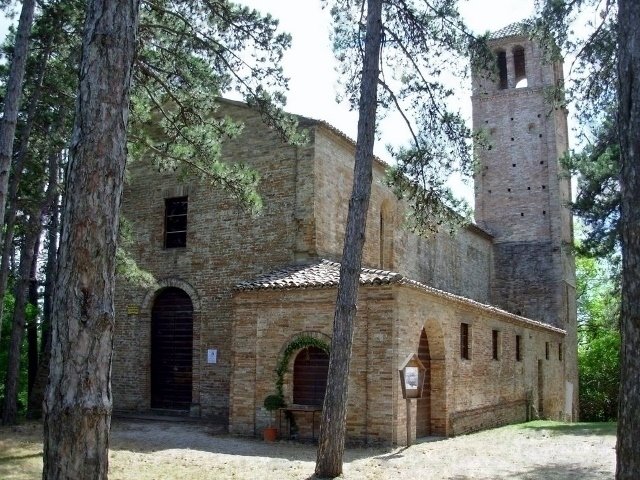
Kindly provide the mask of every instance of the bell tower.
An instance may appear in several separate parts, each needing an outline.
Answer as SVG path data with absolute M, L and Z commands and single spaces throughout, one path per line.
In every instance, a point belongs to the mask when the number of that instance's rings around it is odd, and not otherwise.
M 573 384 L 574 398 L 577 398 L 577 323 L 575 285 L 575 264 L 572 252 L 573 233 L 571 212 L 568 205 L 571 197 L 569 176 L 559 161 L 568 148 L 567 111 L 562 107 L 554 106 L 548 99 L 552 90 L 563 83 L 562 61 L 548 62 L 541 48 L 526 35 L 526 24 L 518 22 L 493 34 L 489 44 L 497 58 L 497 72 L 474 72 L 472 100 L 474 130 L 483 132 L 487 145 L 476 149 L 477 164 L 475 176 L 475 218 L 477 223 L 494 236 L 494 268 L 492 286 L 492 302 L 506 310 L 566 330 L 566 344 L 559 347 L 564 350 L 566 380 Z

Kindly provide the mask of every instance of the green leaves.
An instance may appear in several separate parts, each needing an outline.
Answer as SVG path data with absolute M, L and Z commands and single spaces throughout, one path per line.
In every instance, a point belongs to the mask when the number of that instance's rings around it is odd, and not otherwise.
M 565 157 L 563 163 L 573 176 L 577 176 L 578 194 L 572 206 L 573 212 L 585 222 L 585 237 L 579 248 L 584 253 L 601 256 L 608 256 L 616 253 L 620 247 L 620 189 L 619 182 L 620 160 L 620 151 L 617 139 L 617 128 L 611 112 L 611 117 L 605 120 L 602 125 L 594 129 L 594 141 L 588 144 L 578 153 L 573 152 Z
M 455 172 L 470 175 L 473 166 L 471 150 L 472 133 L 457 111 L 452 111 L 450 106 L 454 91 L 450 86 L 452 79 L 463 82 L 468 76 L 468 59 L 471 54 L 475 65 L 486 66 L 491 55 L 484 41 L 473 36 L 466 28 L 457 10 L 456 2 L 441 0 L 418 2 L 410 0 L 388 0 L 383 3 L 383 42 L 380 56 L 379 99 L 378 117 L 382 118 L 390 111 L 399 112 L 411 139 L 406 146 L 389 149 L 396 163 L 388 176 L 388 182 L 399 198 L 407 199 L 412 210 L 408 224 L 413 230 L 422 233 L 436 231 L 443 224 L 458 226 L 467 220 L 468 209 L 463 202 L 456 201 L 444 182 Z M 366 14 L 365 2 L 330 1 L 334 25 L 333 40 L 335 53 L 340 62 L 341 81 L 345 96 L 354 110 L 358 104 Z
M 295 119 L 283 112 L 287 82 L 278 63 L 290 42 L 290 37 L 277 31 L 278 22 L 270 16 L 223 0 L 197 0 L 185 1 L 156 0 L 143 2 L 140 29 L 140 46 L 135 71 L 130 133 L 130 153 L 133 160 L 152 161 L 159 170 L 177 170 L 181 176 L 193 176 L 225 190 L 250 212 L 258 212 L 262 206 L 256 188 L 259 178 L 256 172 L 243 165 L 222 163 L 220 142 L 237 136 L 242 130 L 242 124 L 217 114 L 219 97 L 232 90 L 240 92 L 251 106 L 259 110 L 265 122 L 278 131 L 287 142 L 300 143 L 305 139 L 298 131 Z
M 607 421 L 617 418 L 619 376 L 620 335 L 619 328 L 620 302 L 619 273 L 615 264 L 600 259 L 578 255 L 576 259 L 576 289 L 578 308 L 578 328 L 579 344 L 578 348 L 581 419 L 593 421 Z
M 617 418 L 618 396 L 620 373 L 619 357 L 620 353 L 620 333 L 615 330 L 605 330 L 587 344 L 580 345 L 578 350 L 579 362 L 579 374 L 581 419 L 588 421 L 609 421 Z
M 620 235 L 619 223 L 620 209 L 620 189 L 619 185 L 620 155 L 618 143 L 618 130 L 615 109 L 617 102 L 616 82 L 617 74 L 617 30 L 618 26 L 617 1 L 579 0 L 568 2 L 554 0 L 542 1 L 534 32 L 536 37 L 546 48 L 547 54 L 552 57 L 564 55 L 575 57 L 571 64 L 566 90 L 567 101 L 574 101 L 578 123 L 576 133 L 580 143 L 580 149 L 562 160 L 573 176 L 578 176 L 578 196 L 572 207 L 574 213 L 583 219 L 587 227 L 585 240 L 581 246 L 582 250 L 592 255 L 609 255 L 619 249 Z

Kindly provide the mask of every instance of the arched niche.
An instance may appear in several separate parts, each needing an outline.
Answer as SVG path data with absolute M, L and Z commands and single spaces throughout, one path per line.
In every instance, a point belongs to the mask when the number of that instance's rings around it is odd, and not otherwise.
M 424 324 L 418 335 L 417 347 L 419 360 L 426 366 L 425 382 L 422 399 L 418 400 L 417 408 L 416 431 L 416 436 L 427 436 L 432 435 L 443 436 L 447 435 L 446 426 L 447 411 L 446 402 L 446 363 L 444 337 L 440 322 L 434 319 L 429 319 Z
M 526 67 L 525 48 L 519 45 L 515 45 L 512 50 L 514 69 L 514 74 L 515 88 L 523 88 L 528 86 Z

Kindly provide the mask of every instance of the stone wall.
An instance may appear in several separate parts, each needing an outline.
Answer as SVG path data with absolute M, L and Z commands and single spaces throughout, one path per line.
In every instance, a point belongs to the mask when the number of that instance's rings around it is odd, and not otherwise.
M 405 444 L 407 436 L 406 424 L 407 402 L 402 398 L 398 369 L 408 356 L 417 352 L 421 332 L 424 327 L 428 338 L 430 354 L 429 402 L 430 416 L 429 433 L 433 435 L 454 435 L 493 426 L 525 420 L 530 415 L 535 415 L 539 399 L 548 418 L 560 418 L 564 399 L 563 362 L 557 359 L 558 344 L 564 342 L 564 333 L 506 313 L 440 292 L 412 285 L 361 286 L 355 329 L 350 374 L 347 431 L 349 442 Z M 335 300 L 335 288 L 319 289 L 267 290 L 237 292 L 234 297 L 235 313 L 233 344 L 234 363 L 231 394 L 230 432 L 240 434 L 257 435 L 270 421 L 262 406 L 264 398 L 275 391 L 276 369 L 281 354 L 291 340 L 304 332 L 329 341 Z M 460 322 L 471 324 L 471 358 L 465 361 L 460 358 Z M 285 402 L 292 404 L 292 376 L 293 360 L 291 360 L 284 381 Z M 411 400 L 412 438 L 416 437 L 415 422 L 425 405 Z M 496 328 L 500 333 L 499 360 L 492 358 L 492 332 Z M 296 421 L 304 434 L 310 435 L 309 418 L 296 413 Z M 522 336 L 522 360 L 515 361 L 515 334 Z M 545 359 L 545 343 L 549 343 L 550 357 Z
M 153 274 L 162 287 L 178 281 L 192 297 L 198 295 L 200 306 L 194 316 L 193 391 L 194 414 L 228 416 L 228 397 L 231 362 L 230 344 L 232 315 L 231 290 L 235 284 L 294 261 L 313 252 L 315 243 L 313 224 L 313 183 L 308 181 L 313 175 L 313 150 L 308 147 L 297 148 L 284 144 L 275 133 L 263 125 L 254 112 L 245 107 L 227 104 L 224 111 L 246 124 L 240 138 L 223 144 L 222 155 L 224 160 L 245 163 L 259 171 L 262 180 L 259 189 L 265 206 L 260 215 L 252 218 L 217 185 L 211 185 L 205 180 L 191 179 L 182 183 L 174 172 L 158 172 L 142 161 L 129 165 L 129 180 L 123 198 L 123 215 L 132 225 L 132 246 L 128 249 L 138 265 Z M 119 280 L 117 284 L 116 303 L 117 318 L 114 343 L 113 386 L 115 408 L 141 410 L 150 408 L 150 322 L 155 288 L 147 291 Z M 163 244 L 165 198 L 188 196 L 187 247 L 164 249 Z M 218 363 L 205 363 L 207 349 L 218 349 Z
M 239 292 L 235 296 L 235 325 L 233 335 L 234 370 L 232 375 L 231 404 L 229 427 L 231 433 L 256 435 L 270 422 L 269 414 L 263 407 L 264 398 L 276 392 L 276 370 L 282 353 L 291 341 L 301 335 L 311 335 L 330 343 L 335 302 L 335 289 L 298 289 L 286 291 Z M 388 414 L 393 402 L 382 393 L 393 391 L 393 351 L 387 344 L 393 336 L 393 298 L 389 288 L 380 288 L 373 291 L 365 291 L 361 294 L 356 322 L 349 388 L 350 392 L 347 431 L 352 440 L 366 440 L 373 443 L 388 441 L 392 436 L 392 427 Z M 286 404 L 292 404 L 293 356 L 284 375 L 284 394 Z M 294 414 L 302 432 L 309 432 L 308 418 L 300 414 Z M 378 320 L 375 330 L 369 327 L 372 320 Z M 375 309 L 368 309 L 375 301 Z
M 476 147 L 479 166 L 474 177 L 476 221 L 494 236 L 494 280 L 492 284 L 491 303 L 512 312 L 556 326 L 567 331 L 567 379 L 574 384 L 574 410 L 577 410 L 577 346 L 575 298 L 575 268 L 572 251 L 573 235 L 570 202 L 570 179 L 560 160 L 568 148 L 567 110 L 551 101 L 550 90 L 563 85 L 562 61 L 547 62 L 541 48 L 525 36 L 512 32 L 505 37 L 492 40 L 491 45 L 495 52 L 505 52 L 508 81 L 507 88 L 501 88 L 497 79 L 478 71 L 474 73 L 472 102 L 474 130 L 483 132 L 488 142 L 487 148 Z M 516 89 L 513 53 L 523 47 L 527 85 Z
M 371 198 L 367 220 L 366 240 L 363 256 L 363 266 L 395 271 L 429 285 L 486 303 L 490 301 L 491 270 L 493 261 L 491 236 L 473 227 L 464 228 L 452 236 L 445 231 L 425 239 L 408 231 L 404 222 L 408 207 L 396 199 L 392 192 L 385 184 L 385 165 L 376 160 L 374 167 Z M 342 253 L 345 224 L 352 185 L 354 146 L 332 130 L 321 126 L 315 134 L 316 168 L 316 205 L 317 249 L 320 256 L 338 261 Z

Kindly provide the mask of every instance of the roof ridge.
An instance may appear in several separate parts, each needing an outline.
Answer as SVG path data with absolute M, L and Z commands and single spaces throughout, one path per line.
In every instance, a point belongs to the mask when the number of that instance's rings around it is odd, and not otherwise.
M 502 28 L 490 33 L 490 40 L 496 40 L 506 38 L 514 36 L 528 36 L 531 31 L 533 27 L 533 19 L 529 17 L 509 24 Z

